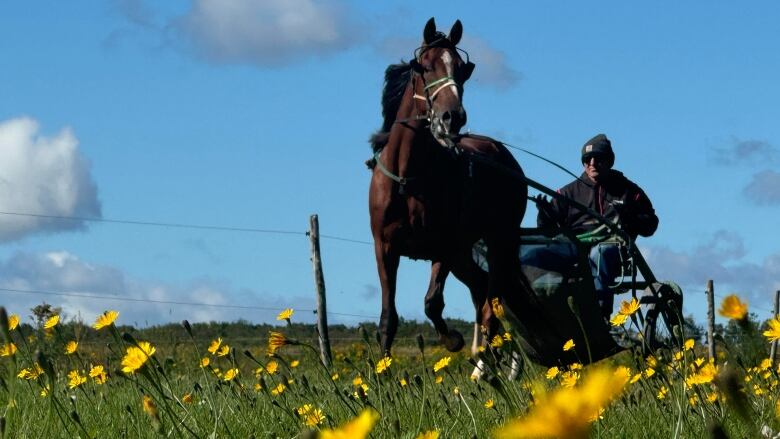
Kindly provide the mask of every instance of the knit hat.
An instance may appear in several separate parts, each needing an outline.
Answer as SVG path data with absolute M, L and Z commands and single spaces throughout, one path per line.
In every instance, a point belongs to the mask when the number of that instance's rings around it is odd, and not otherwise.
M 592 155 L 601 155 L 607 158 L 608 163 L 610 167 L 614 164 L 615 156 L 611 146 L 610 140 L 603 134 L 597 134 L 583 145 L 581 153 L 581 158 L 583 163 L 587 161 Z

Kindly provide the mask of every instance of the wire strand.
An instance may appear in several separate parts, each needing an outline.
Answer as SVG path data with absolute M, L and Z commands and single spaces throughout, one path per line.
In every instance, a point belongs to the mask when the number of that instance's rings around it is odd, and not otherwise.
M 197 306 L 217 308 L 244 309 L 271 311 L 278 312 L 285 308 L 242 305 L 216 304 L 196 302 L 174 301 L 147 299 L 138 298 L 78 293 L 74 293 L 55 291 L 31 290 L 26 290 L 7 288 L 0 288 L 1 292 L 25 294 L 48 295 L 70 297 L 120 301 L 138 303 L 148 303 L 178 305 L 187 306 Z M 349 313 L 334 312 L 328 311 L 327 314 L 331 315 L 374 319 L 377 316 L 371 316 Z M 316 309 L 300 309 L 297 311 L 317 313 Z
M 78 221 L 116 224 L 133 225 L 188 229 L 221 231 L 285 235 L 308 236 L 309 232 L 291 230 L 269 229 L 246 227 L 217 226 L 213 225 L 204 225 L 181 223 L 172 223 L 149 221 L 132 220 L 114 219 L 91 217 L 85 217 L 50 215 L 16 212 L 0 211 L 0 215 L 53 219 L 67 221 Z M 320 238 L 367 245 L 374 244 L 371 242 L 337 236 L 333 235 L 321 234 Z

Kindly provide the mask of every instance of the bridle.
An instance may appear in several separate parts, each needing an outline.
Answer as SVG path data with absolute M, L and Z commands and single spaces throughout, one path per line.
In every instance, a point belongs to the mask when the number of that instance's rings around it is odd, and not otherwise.
M 422 80 L 424 96 L 414 91 L 412 98 L 426 102 L 426 110 L 408 118 L 397 119 L 394 123 L 399 123 L 409 127 L 408 122 L 422 120 L 426 121 L 425 127 L 428 127 L 433 118 L 433 103 L 439 92 L 450 86 L 456 86 L 462 92 L 462 83 L 466 81 L 470 76 L 475 66 L 470 60 L 468 52 L 462 49 L 455 47 L 450 48 L 459 54 L 463 54 L 460 59 L 465 59 L 465 64 L 463 68 L 465 73 L 463 81 L 459 83 L 454 76 L 450 75 L 438 78 L 428 83 L 426 82 L 423 69 L 419 62 L 425 52 L 431 48 L 452 46 L 447 39 L 443 37 L 436 40 L 429 44 L 420 47 L 415 50 L 413 59 L 410 63 L 413 73 L 413 81 Z M 417 89 L 415 84 L 412 89 Z
M 450 86 L 455 86 L 462 92 L 462 85 L 470 76 L 473 71 L 475 64 L 470 61 L 468 52 L 452 45 L 446 38 L 442 37 L 430 43 L 415 50 L 414 57 L 410 62 L 412 72 L 413 90 L 417 89 L 416 82 L 418 78 L 422 81 L 424 95 L 420 95 L 416 91 L 412 94 L 414 99 L 424 101 L 427 106 L 424 111 L 407 118 L 397 119 L 393 122 L 414 130 L 418 129 L 408 123 L 414 121 L 425 121 L 425 128 L 429 127 L 433 119 L 433 102 L 440 91 Z M 449 47 L 459 54 L 465 55 L 465 64 L 462 68 L 464 73 L 461 83 L 453 76 L 449 75 L 435 79 L 429 83 L 426 82 L 423 68 L 419 62 L 426 50 L 435 47 Z M 399 195 L 405 195 L 405 185 L 416 178 L 414 177 L 402 177 L 393 173 L 385 167 L 380 159 L 381 149 L 376 151 L 373 158 L 378 168 L 382 174 L 399 184 Z M 448 138 L 448 147 L 454 149 L 455 143 Z

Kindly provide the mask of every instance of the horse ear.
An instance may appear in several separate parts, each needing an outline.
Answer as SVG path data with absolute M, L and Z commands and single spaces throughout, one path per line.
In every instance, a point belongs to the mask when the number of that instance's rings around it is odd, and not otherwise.
M 429 44 L 436 40 L 436 26 L 435 22 L 434 17 L 431 17 L 426 24 L 423 34 L 425 44 Z
M 463 30 L 462 24 L 460 20 L 456 20 L 449 34 L 448 38 L 453 46 L 458 44 L 461 39 Z

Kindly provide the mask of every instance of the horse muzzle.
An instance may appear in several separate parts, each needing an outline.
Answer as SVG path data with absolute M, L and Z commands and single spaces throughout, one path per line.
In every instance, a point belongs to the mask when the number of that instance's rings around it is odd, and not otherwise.
M 449 147 L 455 146 L 451 138 L 459 134 L 460 129 L 464 126 L 467 120 L 467 114 L 462 106 L 457 109 L 445 111 L 440 114 L 435 113 L 431 119 L 430 129 L 433 136 L 442 146 Z

